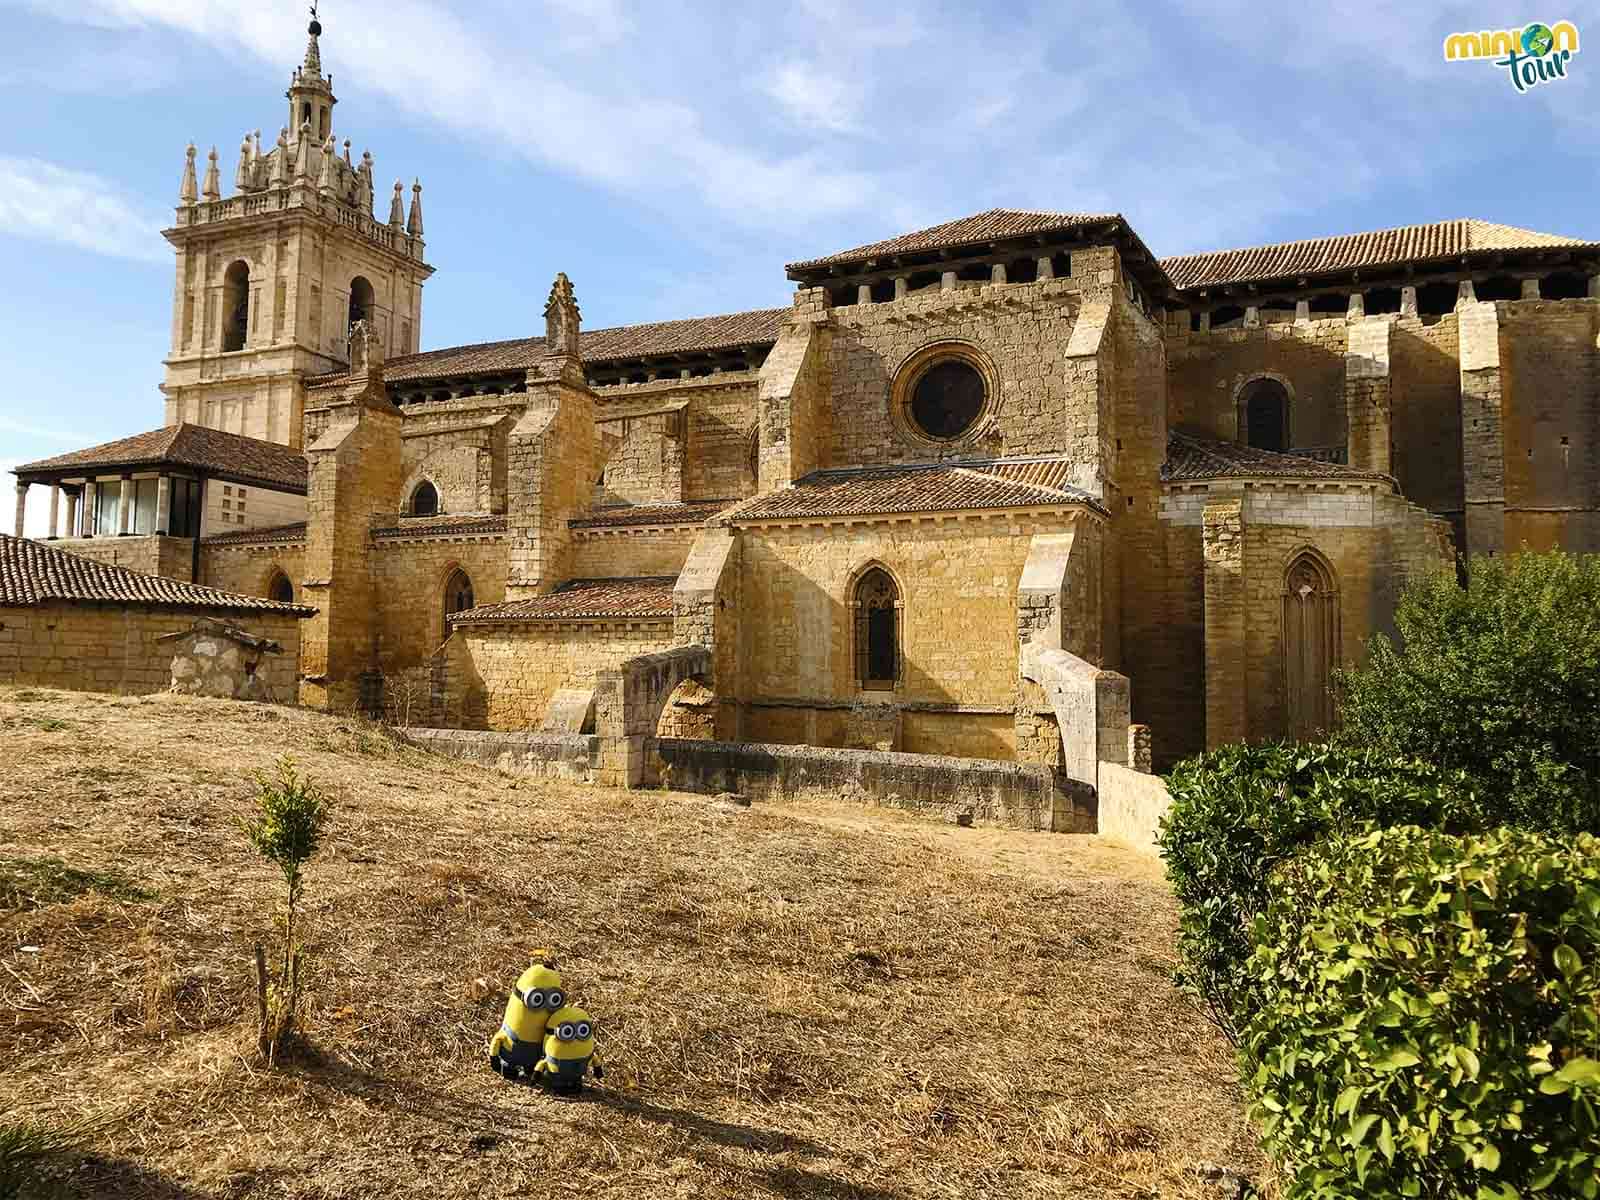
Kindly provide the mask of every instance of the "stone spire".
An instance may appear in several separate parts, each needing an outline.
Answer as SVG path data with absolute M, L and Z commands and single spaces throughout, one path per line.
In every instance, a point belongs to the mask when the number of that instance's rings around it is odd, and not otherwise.
M 359 172 L 364 202 L 363 211 L 368 215 L 374 215 L 375 195 L 373 167 L 373 159 L 370 151 L 364 151 Z
M 312 174 L 311 157 L 312 133 L 309 121 L 304 121 L 300 127 L 296 147 L 296 161 L 294 175 L 295 181 L 309 180 Z
M 343 160 L 346 166 L 354 170 L 354 165 L 351 158 L 351 140 L 347 137 L 343 142 Z
M 186 150 L 186 159 L 180 186 L 180 204 L 187 206 L 195 204 L 198 198 L 198 188 L 196 170 L 197 147 L 191 141 Z
M 336 175 L 335 164 L 336 157 L 334 137 L 330 135 L 323 145 L 321 163 L 318 179 L 318 191 L 325 196 L 332 196 L 335 192 Z
M 266 165 L 261 148 L 261 130 L 256 128 L 251 135 L 252 143 L 252 187 L 258 191 L 265 186 Z
M 389 224 L 397 230 L 404 227 L 404 219 L 403 185 L 401 180 L 397 179 L 394 184 L 389 220 Z
M 581 316 L 570 280 L 564 273 L 558 273 L 551 290 L 544 312 L 546 320 L 545 352 L 546 356 L 563 356 L 577 358 Z
M 289 165 L 288 130 L 285 126 L 280 131 L 272 164 L 268 185 L 272 187 L 282 187 L 287 185 L 289 177 Z
M 312 18 L 308 26 L 308 43 L 303 63 L 300 72 L 302 78 L 322 79 L 319 38 L 323 28 L 317 18 L 317 6 L 314 2 L 311 7 Z
M 422 188 L 419 179 L 414 181 L 412 190 L 413 194 L 406 226 L 407 234 L 413 238 L 422 238 L 424 230 L 421 195 Z
M 236 170 L 234 185 L 236 193 L 242 194 L 251 190 L 253 186 L 253 177 L 251 147 L 251 141 L 247 133 L 241 143 L 239 160 Z
M 209 152 L 208 163 L 202 190 L 202 194 L 207 201 L 214 201 L 220 199 L 220 180 L 217 149 L 214 145 Z

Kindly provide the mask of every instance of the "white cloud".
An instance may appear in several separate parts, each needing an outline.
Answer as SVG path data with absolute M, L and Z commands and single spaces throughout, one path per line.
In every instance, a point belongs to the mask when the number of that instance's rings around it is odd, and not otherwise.
M 761 89 L 779 104 L 791 119 L 799 125 L 839 133 L 854 132 L 858 127 L 857 120 L 861 94 L 860 88 L 810 62 L 793 60 L 776 65 L 761 81 Z
M 0 155 L 0 233 L 68 245 L 95 253 L 146 262 L 164 262 L 170 260 L 157 233 L 162 224 L 158 216 L 145 212 L 115 184 L 91 173 L 66 168 L 38 159 Z

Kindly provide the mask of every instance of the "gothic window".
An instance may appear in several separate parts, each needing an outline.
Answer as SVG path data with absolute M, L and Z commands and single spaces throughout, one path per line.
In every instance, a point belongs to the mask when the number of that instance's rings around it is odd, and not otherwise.
M 877 566 L 865 572 L 856 583 L 852 603 L 854 621 L 855 671 L 857 681 L 863 689 L 893 690 L 900 676 L 900 637 L 901 601 L 897 586 L 888 572 Z
M 452 632 L 447 619 L 453 614 L 469 610 L 475 606 L 473 586 L 471 580 L 463 570 L 459 568 L 452 571 L 445 584 L 443 608 L 444 621 L 443 636 L 447 639 Z
M 913 385 L 910 401 L 910 414 L 916 425 L 926 436 L 941 440 L 953 440 L 964 434 L 976 423 L 984 408 L 986 388 L 982 374 L 971 364 L 958 357 L 937 362 L 922 373 Z
M 1254 448 L 1280 452 L 1286 451 L 1290 446 L 1289 409 L 1289 395 L 1284 385 L 1275 379 L 1262 378 L 1251 381 L 1245 388 L 1240 397 L 1246 444 Z
M 410 508 L 411 514 L 417 516 L 433 516 L 439 513 L 439 498 L 436 488 L 431 482 L 424 480 L 417 487 L 413 493 Z
M 292 584 L 287 575 L 279 568 L 274 573 L 268 585 L 268 598 L 278 603 L 294 603 L 294 592 Z
M 1297 740 L 1313 740 L 1331 730 L 1333 723 L 1332 673 L 1338 651 L 1339 637 L 1338 595 L 1331 568 L 1314 552 L 1306 549 L 1295 558 L 1287 570 L 1283 602 L 1283 644 L 1288 737 Z
M 249 267 L 243 260 L 235 262 L 227 268 L 224 279 L 224 309 L 225 319 L 222 350 L 226 352 L 242 350 L 245 344 L 249 315 L 250 283 Z

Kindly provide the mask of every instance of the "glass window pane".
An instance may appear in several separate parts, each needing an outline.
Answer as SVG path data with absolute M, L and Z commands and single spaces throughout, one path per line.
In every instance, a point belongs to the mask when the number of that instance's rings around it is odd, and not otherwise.
M 158 480 L 154 479 L 141 479 L 136 481 L 134 524 L 134 532 L 141 534 L 149 534 L 155 532 L 155 522 Z

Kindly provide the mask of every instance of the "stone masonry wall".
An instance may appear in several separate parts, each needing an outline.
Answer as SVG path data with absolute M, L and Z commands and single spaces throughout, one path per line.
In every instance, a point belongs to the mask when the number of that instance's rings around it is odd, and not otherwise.
M 572 542 L 571 577 L 581 579 L 675 575 L 682 568 L 697 533 L 697 527 L 615 527 L 599 529 L 574 529 Z
M 1405 496 L 1431 511 L 1447 514 L 1459 523 L 1463 506 L 1461 405 L 1459 363 L 1459 333 L 1456 315 L 1450 314 L 1428 326 L 1413 317 L 1394 322 L 1391 347 L 1393 471 Z
M 201 553 L 201 583 L 240 594 L 267 597 L 269 583 L 280 569 L 289 580 L 298 603 L 301 599 L 304 570 L 305 546 L 303 542 L 256 545 L 240 544 L 203 545 Z
M 858 702 L 895 704 L 907 710 L 903 736 L 908 749 L 958 742 L 972 756 L 1009 758 L 1015 754 L 1015 733 L 1010 727 L 1018 696 L 1017 588 L 1033 535 L 1071 529 L 1071 514 L 911 522 L 874 521 L 789 528 L 749 528 L 741 531 L 741 636 L 736 691 L 746 711 L 743 738 L 839 746 L 845 738 L 849 707 Z M 894 691 L 864 691 L 856 685 L 849 587 L 870 562 L 886 566 L 902 587 L 902 679 Z M 719 673 L 718 691 L 728 691 Z
M 481 683 L 486 724 L 492 730 L 534 730 L 540 727 L 552 696 L 560 688 L 594 687 L 595 672 L 617 668 L 625 660 L 669 648 L 672 640 L 670 621 L 599 624 L 487 624 L 462 628 L 460 635 Z
M 158 641 L 161 636 L 190 630 L 197 618 L 194 612 L 127 606 L 52 604 L 21 608 L 0 608 L 0 683 L 142 695 L 169 689 L 175 643 Z M 248 633 L 280 643 L 283 653 L 266 656 L 259 669 L 265 687 L 280 700 L 293 703 L 296 692 L 296 663 L 300 638 L 300 620 L 292 616 L 272 614 L 228 614 L 227 621 Z
M 378 631 L 378 666 L 388 673 L 417 665 L 430 657 L 445 640 L 444 610 L 445 584 L 457 568 L 464 570 L 472 583 L 474 603 L 480 605 L 504 601 L 507 551 L 503 535 L 479 538 L 443 538 L 383 539 L 375 544 L 372 563 L 376 595 Z
M 1224 440 L 1233 440 L 1239 435 L 1237 399 L 1240 389 L 1254 377 L 1269 376 L 1286 384 L 1291 394 L 1289 440 L 1294 447 L 1345 445 L 1347 428 L 1344 393 L 1348 326 L 1344 317 L 1303 322 L 1281 322 L 1191 334 L 1184 331 L 1169 339 L 1167 350 L 1170 365 L 1169 423 L 1176 428 L 1185 428 Z
M 121 537 L 64 538 L 50 540 L 49 545 L 105 564 L 125 567 L 143 573 L 191 582 L 193 539 L 162 536 L 151 534 Z
M 1577 552 L 1600 552 L 1600 301 L 1514 301 L 1500 303 L 1501 365 L 1504 393 L 1505 550 L 1510 553 L 1525 545 L 1534 550 L 1561 548 Z

